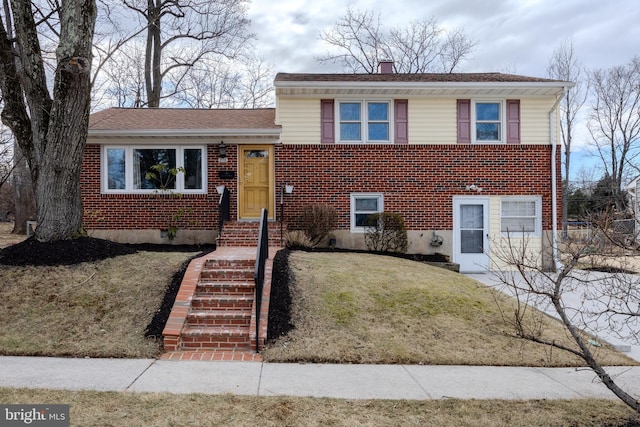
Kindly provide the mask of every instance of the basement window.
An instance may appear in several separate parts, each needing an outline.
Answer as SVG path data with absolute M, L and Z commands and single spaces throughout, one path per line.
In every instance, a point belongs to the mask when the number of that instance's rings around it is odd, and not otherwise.
M 366 224 L 367 218 L 372 214 L 380 213 L 384 211 L 384 202 L 382 193 L 351 193 L 351 232 L 364 232 Z

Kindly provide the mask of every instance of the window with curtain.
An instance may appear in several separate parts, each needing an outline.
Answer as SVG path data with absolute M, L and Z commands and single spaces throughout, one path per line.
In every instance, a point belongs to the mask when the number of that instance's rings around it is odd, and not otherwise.
M 505 233 L 528 233 L 539 234 L 541 231 L 541 210 L 539 198 L 503 198 L 501 205 L 501 231 Z

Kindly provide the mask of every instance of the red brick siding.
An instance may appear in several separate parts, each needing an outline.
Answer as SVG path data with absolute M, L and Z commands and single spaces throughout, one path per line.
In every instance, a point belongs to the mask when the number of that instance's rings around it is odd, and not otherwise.
M 552 229 L 550 146 L 531 145 L 336 145 L 288 145 L 276 146 L 276 182 L 295 185 L 294 193 L 286 197 L 286 219 L 292 228 L 300 225 L 301 207 L 311 203 L 329 204 L 337 208 L 339 229 L 350 229 L 350 192 L 379 192 L 384 194 L 384 210 L 402 214 L 409 230 L 440 230 L 453 228 L 452 197 L 458 195 L 478 195 L 464 188 L 473 183 L 482 188 L 482 195 L 542 195 L 543 229 Z M 558 151 L 557 172 L 560 178 L 560 155 Z M 560 180 L 557 187 L 560 196 Z
M 302 207 L 308 204 L 329 204 L 337 208 L 339 229 L 350 229 L 350 192 L 383 192 L 385 210 L 401 213 L 409 230 L 444 230 L 453 228 L 452 196 L 478 194 L 464 189 L 467 185 L 474 184 L 483 188 L 482 195 L 542 195 L 543 229 L 551 229 L 551 192 L 550 145 L 369 145 L 320 144 L 316 145 L 275 145 L 276 216 L 280 215 L 279 190 L 283 182 L 294 186 L 294 194 L 286 195 L 285 218 L 292 228 L 299 227 Z M 85 212 L 84 220 L 86 229 L 159 229 L 167 227 L 171 215 L 181 208 L 192 209 L 194 213 L 185 215 L 177 225 L 180 229 L 211 229 L 217 226 L 217 206 L 219 197 L 214 186 L 224 184 L 231 190 L 231 214 L 233 220 L 237 214 L 237 179 L 222 180 L 218 176 L 219 170 L 237 170 L 237 146 L 229 145 L 227 152 L 228 163 L 219 163 L 216 144 L 208 147 L 208 195 L 185 195 L 179 198 L 155 195 L 122 195 L 100 194 L 100 145 L 87 145 L 82 169 L 81 186 Z M 560 153 L 558 149 L 557 170 L 558 209 L 560 205 Z

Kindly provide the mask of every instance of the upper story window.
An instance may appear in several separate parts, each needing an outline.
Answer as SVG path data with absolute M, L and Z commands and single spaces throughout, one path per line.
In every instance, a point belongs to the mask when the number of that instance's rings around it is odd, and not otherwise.
M 475 132 L 475 140 L 479 142 L 501 142 L 503 133 L 502 104 L 501 102 L 483 102 L 474 102 L 475 112 L 474 116 L 475 120 L 475 124 L 474 128 Z
M 368 142 L 379 143 L 390 142 L 391 126 L 391 110 L 389 101 L 338 101 L 337 105 L 338 127 L 337 132 L 339 142 Z
M 505 143 L 516 144 L 520 143 L 520 100 L 481 100 L 457 99 L 457 143 Z
M 184 193 L 206 193 L 206 148 L 201 146 L 191 147 L 172 146 L 160 147 L 127 147 L 105 146 L 103 150 L 102 188 L 105 193 L 156 193 L 160 191 L 170 191 Z

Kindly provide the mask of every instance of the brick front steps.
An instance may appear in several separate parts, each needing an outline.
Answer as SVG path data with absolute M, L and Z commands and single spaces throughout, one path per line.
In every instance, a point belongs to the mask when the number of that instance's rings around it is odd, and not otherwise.
M 255 287 L 253 280 L 256 252 L 256 248 L 246 247 L 219 247 L 213 252 L 192 261 L 186 271 L 169 318 L 163 332 L 165 353 L 161 358 L 167 360 L 261 360 L 260 355 L 255 353 L 256 348 Z M 258 343 L 258 349 L 262 348 L 266 339 L 269 300 L 273 259 L 277 248 L 270 248 L 265 271 L 265 283 L 263 292 Z
M 259 227 L 257 221 L 235 221 L 224 224 L 222 232 L 217 241 L 217 246 L 225 246 L 242 247 L 246 246 L 253 247 L 257 245 Z M 280 222 L 272 221 L 268 222 L 269 241 L 274 245 L 280 245 L 282 235 L 287 232 L 286 224 L 282 225 L 282 234 L 281 233 L 281 226 Z

